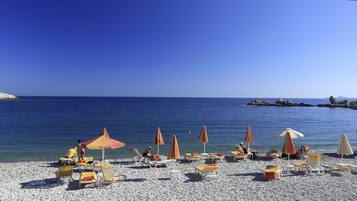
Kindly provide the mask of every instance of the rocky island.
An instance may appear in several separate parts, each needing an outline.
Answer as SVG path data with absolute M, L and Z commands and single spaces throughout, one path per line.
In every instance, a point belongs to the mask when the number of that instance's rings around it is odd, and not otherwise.
M 17 97 L 13 95 L 5 93 L 0 92 L 0 100 L 6 100 L 13 99 L 17 99 Z
M 273 104 L 271 101 L 263 100 L 259 99 L 261 98 L 256 98 L 247 104 L 247 105 L 256 106 L 272 106 L 289 107 L 295 106 L 304 107 L 310 107 L 314 105 L 303 103 L 293 103 L 293 102 L 289 100 L 285 100 L 282 98 L 277 99 Z
M 336 97 L 330 96 L 329 101 L 330 103 L 325 104 L 321 104 L 315 105 L 303 103 L 293 103 L 293 102 L 289 100 L 285 100 L 282 98 L 277 99 L 275 102 L 272 102 L 267 100 L 263 100 L 259 98 L 256 98 L 247 104 L 247 105 L 254 106 L 268 106 L 287 107 L 311 107 L 315 106 L 320 107 L 339 108 L 348 108 L 357 110 L 357 100 L 348 102 L 350 101 L 347 100 L 339 101 L 335 98 Z
M 357 101 L 353 101 L 349 102 L 348 100 L 338 101 L 337 100 L 334 96 L 330 96 L 329 101 L 331 103 L 325 104 L 320 104 L 316 106 L 321 107 L 327 107 L 334 108 L 338 107 L 345 108 L 357 109 Z

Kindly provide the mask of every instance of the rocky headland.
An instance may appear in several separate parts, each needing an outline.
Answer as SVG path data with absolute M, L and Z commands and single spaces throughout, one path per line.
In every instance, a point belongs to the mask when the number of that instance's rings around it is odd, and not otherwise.
M 13 95 L 5 93 L 0 92 L 0 100 L 6 100 L 13 99 L 17 99 L 17 97 Z
M 314 105 L 303 103 L 295 103 L 289 100 L 285 100 L 282 98 L 277 99 L 275 102 L 272 102 L 267 100 L 263 100 L 259 98 L 257 98 L 251 101 L 252 102 L 247 103 L 247 105 L 258 106 L 272 106 L 289 107 L 293 106 L 304 107 L 310 107 Z

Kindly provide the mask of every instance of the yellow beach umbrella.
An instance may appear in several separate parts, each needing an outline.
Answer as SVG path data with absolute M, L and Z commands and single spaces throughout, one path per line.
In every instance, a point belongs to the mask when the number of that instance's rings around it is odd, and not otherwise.
M 105 156 L 105 149 L 117 149 L 121 148 L 125 146 L 125 143 L 121 142 L 122 141 L 115 140 L 111 138 L 110 137 L 106 128 L 104 128 L 101 134 L 97 137 L 93 139 L 87 141 L 83 143 L 86 147 L 86 148 L 96 150 L 102 150 L 102 160 L 104 160 Z
M 153 144 L 156 144 L 157 146 L 157 153 L 159 156 L 159 146 L 164 144 L 164 139 L 163 139 L 160 127 L 157 127 L 155 135 L 153 140 Z
M 208 133 L 206 127 L 207 126 L 203 126 L 200 133 L 199 137 L 198 141 L 199 139 L 199 143 L 204 145 L 204 152 L 202 153 L 206 153 L 205 150 L 205 146 L 208 142 Z
M 180 154 L 179 145 L 177 139 L 175 135 L 173 135 L 171 141 L 170 146 L 170 150 L 168 155 L 168 159 L 178 159 L 180 158 Z
M 246 129 L 245 137 L 244 139 L 246 143 L 247 141 L 248 147 L 248 151 L 249 149 L 249 144 L 253 143 L 253 136 L 252 134 L 250 125 L 248 125 Z

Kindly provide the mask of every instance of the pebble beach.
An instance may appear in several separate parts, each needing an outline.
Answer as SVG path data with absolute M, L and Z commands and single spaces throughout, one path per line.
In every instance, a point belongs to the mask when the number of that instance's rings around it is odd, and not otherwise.
M 174 168 L 153 168 L 133 163 L 132 159 L 110 160 L 115 174 L 123 174 L 127 176 L 126 180 L 117 182 L 107 186 L 101 187 L 88 186 L 79 189 L 78 184 L 79 172 L 74 172 L 73 181 L 68 181 L 58 184 L 54 174 L 57 168 L 55 162 L 44 161 L 28 162 L 0 163 L 0 169 L 2 176 L 0 183 L 0 200 L 102 200 L 202 200 L 319 200 L 357 200 L 357 175 L 353 172 L 342 172 L 338 174 L 327 172 L 320 175 L 316 174 L 309 175 L 299 172 L 282 176 L 280 180 L 264 181 L 262 170 L 267 165 L 278 164 L 283 168 L 289 161 L 279 159 L 275 161 L 259 160 L 250 160 L 234 162 L 228 162 L 224 161 L 219 163 L 218 177 L 204 180 L 194 171 L 194 167 L 204 162 L 183 163 L 178 162 Z M 321 163 L 329 165 L 339 163 L 357 164 L 356 158 L 342 159 L 325 155 L 322 155 Z M 178 171 L 173 173 L 173 169 Z

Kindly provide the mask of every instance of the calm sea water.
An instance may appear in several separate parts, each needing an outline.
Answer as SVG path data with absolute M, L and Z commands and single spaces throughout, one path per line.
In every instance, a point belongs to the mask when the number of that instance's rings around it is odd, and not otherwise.
M 97 136 L 101 131 L 103 127 L 107 127 L 112 138 L 119 139 L 127 144 L 124 148 L 107 152 L 108 158 L 119 158 L 131 156 L 127 148 L 134 146 L 142 149 L 147 146 L 151 145 L 156 126 L 161 126 L 166 145 L 160 147 L 162 154 L 167 152 L 171 135 L 176 133 L 180 146 L 181 152 L 189 151 L 202 152 L 202 146 L 196 142 L 202 125 L 208 126 L 209 142 L 205 148 L 210 152 L 227 152 L 236 144 L 243 140 L 245 129 L 249 122 L 252 126 L 254 140 L 253 147 L 261 151 L 282 147 L 283 139 L 275 137 L 275 133 L 289 126 L 306 134 L 304 138 L 295 140 L 297 146 L 302 144 L 311 146 L 316 150 L 335 150 L 341 133 L 347 133 L 353 148 L 357 148 L 357 111 L 341 108 L 337 109 L 310 107 L 254 107 L 245 105 L 250 99 L 232 98 L 116 98 L 72 97 L 21 97 L 18 101 L 0 101 L 0 161 L 45 160 L 57 160 L 59 156 L 64 155 L 68 148 L 76 145 L 76 139 L 86 140 Z M 292 101 L 317 104 L 328 102 L 324 99 L 296 99 Z M 89 151 L 89 155 L 100 156 L 99 151 Z M 193 135 L 188 134 L 190 129 Z

